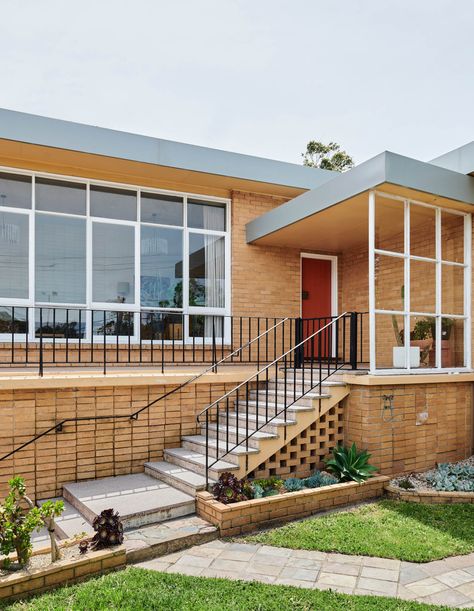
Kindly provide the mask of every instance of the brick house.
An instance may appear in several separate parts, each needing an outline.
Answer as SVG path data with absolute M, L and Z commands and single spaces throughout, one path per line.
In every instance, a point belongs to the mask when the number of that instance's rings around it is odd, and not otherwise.
M 474 145 L 467 146 L 427 163 L 385 152 L 343 174 L 14 112 L 0 110 L 0 490 L 14 473 L 23 475 L 37 500 L 63 494 L 73 507 L 81 507 L 81 481 L 112 489 L 131 475 L 155 481 L 184 495 L 171 503 L 177 516 L 191 509 L 194 493 L 227 469 L 242 475 L 305 474 L 318 466 L 336 442 L 355 443 L 372 451 L 374 464 L 388 474 L 419 469 L 472 454 L 473 436 L 471 338 L 471 210 L 474 203 Z M 160 511 L 152 504 L 147 521 L 153 521 Z

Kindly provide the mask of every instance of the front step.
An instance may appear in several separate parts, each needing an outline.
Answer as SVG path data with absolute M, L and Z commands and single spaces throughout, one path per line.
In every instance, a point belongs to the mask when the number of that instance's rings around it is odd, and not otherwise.
M 164 449 L 164 457 L 167 462 L 183 467 L 200 475 L 204 476 L 206 467 L 206 455 L 181 447 L 180 448 Z M 209 470 L 209 476 L 217 481 L 221 473 L 228 471 L 234 471 L 239 469 L 236 465 L 225 460 L 218 460 Z M 209 456 L 209 464 L 213 463 L 216 458 Z
M 186 436 L 182 437 L 182 447 L 195 452 L 206 455 L 206 439 L 205 435 L 195 435 L 193 436 Z M 230 450 L 235 444 L 229 438 L 229 442 L 228 446 L 230 451 L 226 456 L 225 460 L 239 466 L 239 457 L 247 454 L 258 453 L 258 448 L 250 448 L 247 450 L 240 446 L 238 446 Z M 227 439 L 219 440 L 219 444 L 216 439 L 210 436 L 207 441 L 208 451 L 209 456 L 215 458 L 219 455 L 222 456 L 224 450 L 227 450 Z
M 245 428 L 228 427 L 228 433 L 226 427 L 220 424 L 218 428 L 216 423 L 209 423 L 209 434 L 215 438 L 218 436 L 220 440 L 226 441 L 228 436 L 230 442 L 234 444 L 239 443 L 246 437 L 246 429 Z M 248 440 L 248 447 L 258 449 L 262 440 L 269 439 L 278 439 L 278 434 L 261 430 L 254 433 Z M 205 427 L 202 427 L 200 435 L 205 436 Z
M 125 529 L 137 528 L 144 525 L 161 522 L 166 520 L 191 514 L 195 512 L 195 498 L 162 482 L 146 474 L 139 473 L 63 485 L 63 497 L 84 516 L 91 525 L 96 516 L 105 509 L 112 508 L 119 513 Z
M 204 476 L 178 465 L 164 461 L 158 461 L 156 462 L 150 462 L 145 464 L 145 473 L 170 485 L 194 497 L 197 492 L 206 489 L 206 480 Z M 213 479 L 209 479 L 209 486 L 217 482 Z

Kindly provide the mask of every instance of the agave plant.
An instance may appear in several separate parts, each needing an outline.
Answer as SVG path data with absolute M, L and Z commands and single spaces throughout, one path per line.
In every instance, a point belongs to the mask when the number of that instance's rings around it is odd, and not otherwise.
M 337 446 L 332 450 L 333 458 L 325 459 L 326 468 L 333 473 L 341 482 L 348 481 L 353 481 L 361 483 L 370 478 L 377 469 L 368 462 L 371 455 L 366 450 L 358 451 L 354 442 L 351 447 Z
M 112 509 L 105 509 L 93 520 L 93 527 L 96 532 L 91 542 L 91 547 L 95 550 L 121 544 L 123 541 L 123 525 L 119 517 L 119 514 Z
M 229 472 L 225 472 L 220 475 L 218 482 L 213 487 L 213 493 L 216 499 L 225 504 L 233 503 L 249 499 L 244 492 L 244 484 L 243 480 L 239 480 L 236 476 Z

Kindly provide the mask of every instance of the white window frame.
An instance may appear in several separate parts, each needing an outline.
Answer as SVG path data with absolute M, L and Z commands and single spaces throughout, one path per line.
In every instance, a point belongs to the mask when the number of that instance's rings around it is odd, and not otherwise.
M 396 374 L 416 374 L 471 371 L 471 223 L 471 215 L 465 212 L 433 205 L 379 191 L 374 190 L 369 192 L 368 221 L 369 291 L 370 373 L 379 375 Z M 376 356 L 376 315 L 402 315 L 404 323 L 404 332 L 405 368 L 377 369 Z M 376 286 L 375 262 L 376 254 L 404 260 L 404 299 L 403 310 L 385 310 L 376 308 L 375 296 Z M 377 196 L 402 202 L 404 207 L 404 252 L 394 252 L 375 247 L 375 217 Z M 436 366 L 429 368 L 410 368 L 410 320 L 411 316 L 436 316 Z M 435 297 L 436 301 L 435 312 L 419 312 L 410 310 L 410 263 L 413 260 L 429 262 L 436 264 Z M 435 258 L 412 255 L 410 249 L 410 205 L 433 209 L 436 215 L 435 232 Z M 458 367 L 442 368 L 441 338 L 442 318 L 460 319 L 464 321 L 464 366 Z M 464 263 L 443 260 L 441 246 L 441 212 L 464 217 Z M 441 278 L 443 265 L 450 265 L 464 269 L 464 301 L 463 314 L 457 315 L 442 311 L 442 293 Z
M 209 343 L 210 338 L 191 338 L 188 333 L 188 315 L 212 315 L 224 317 L 224 343 L 228 343 L 231 332 L 231 199 L 183 191 L 175 191 L 139 185 L 99 180 L 69 175 L 33 171 L 7 166 L 0 166 L 0 172 L 31 177 L 31 208 L 21 208 L 0 206 L 2 211 L 29 215 L 29 251 L 28 255 L 29 295 L 28 299 L 13 299 L 0 297 L 0 306 L 26 308 L 43 307 L 75 309 L 82 309 L 86 311 L 86 335 L 79 341 L 86 343 L 92 340 L 103 342 L 103 336 L 93 335 L 92 323 L 90 310 L 126 311 L 134 313 L 134 336 L 119 336 L 119 343 L 139 343 L 140 313 L 144 311 L 168 312 L 187 315 L 184 318 L 183 340 L 154 340 L 156 344 L 184 343 L 188 344 Z M 84 184 L 86 188 L 86 215 L 79 215 L 59 212 L 39 211 L 40 213 L 86 219 L 86 304 L 43 303 L 35 301 L 35 178 L 42 178 Z M 183 308 L 165 308 L 141 306 L 140 299 L 141 250 L 140 237 L 140 228 L 142 224 L 148 226 L 181 229 L 183 233 Z M 135 304 L 106 303 L 94 302 L 92 292 L 92 225 L 96 222 L 127 225 L 135 228 Z M 189 306 L 189 248 L 188 237 L 190 232 L 222 236 L 225 240 L 225 306 L 221 308 Z M 137 199 L 137 216 L 135 221 L 91 216 L 90 197 L 91 186 L 109 187 L 135 192 Z M 183 225 L 170 225 L 141 222 L 141 192 L 179 197 L 183 198 Z M 187 208 L 188 198 L 225 204 L 225 231 L 219 231 L 189 228 L 187 224 Z M 35 319 L 34 310 L 29 311 L 29 342 L 38 342 L 39 338 L 35 338 Z M 55 343 L 65 342 L 74 343 L 80 340 L 56 338 Z M 0 334 L 0 341 L 10 341 L 12 334 Z M 15 334 L 15 341 L 25 341 L 25 334 Z M 116 335 L 106 336 L 106 342 L 116 343 Z M 151 340 L 142 340 L 143 344 L 151 343 Z M 221 338 L 216 338 L 216 343 L 222 343 Z M 42 341 L 54 341 L 45 337 Z

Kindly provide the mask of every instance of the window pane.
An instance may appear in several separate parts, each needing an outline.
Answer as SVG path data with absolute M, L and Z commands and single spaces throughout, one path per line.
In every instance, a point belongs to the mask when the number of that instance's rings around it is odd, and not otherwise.
M 63 339 L 84 339 L 86 331 L 86 312 L 75 309 L 45 308 L 35 309 L 35 337 Z
M 375 248 L 398 252 L 404 252 L 404 202 L 376 195 L 375 206 Z
M 28 258 L 29 244 L 29 219 L 28 215 L 5 212 L 0 211 L 0 297 L 7 298 L 28 298 L 29 288 Z
M 405 309 L 404 304 L 404 258 L 386 256 L 380 255 L 376 255 L 375 264 L 375 283 L 376 309 L 395 310 L 402 311 Z
M 91 186 L 90 191 L 90 200 L 91 216 L 123 220 L 135 221 L 137 218 L 137 200 L 136 193 L 132 191 L 95 186 Z
M 184 318 L 182 314 L 176 313 L 169 313 L 150 311 L 141 311 L 141 339 L 146 340 L 157 341 L 166 340 L 170 341 L 183 339 L 183 326 Z
M 464 267 L 442 264 L 442 302 L 441 309 L 444 314 L 455 314 L 460 315 L 464 314 Z
M 27 333 L 28 326 L 27 321 L 27 309 L 20 307 L 6 307 L 0 306 L 0 334 L 23 334 Z
M 410 254 L 420 256 L 432 258 L 436 258 L 436 235 L 435 231 L 436 221 L 436 214 L 435 209 L 414 204 L 410 204 Z
M 121 337 L 132 337 L 134 334 L 134 312 L 100 311 L 94 311 L 92 315 L 93 335 Z
M 156 194 L 145 193 L 141 192 L 141 221 L 150 223 L 183 226 L 183 199 L 179 197 L 168 196 Z
M 35 286 L 36 300 L 40 302 L 53 303 L 73 303 L 82 304 L 86 302 L 86 223 L 85 219 L 57 216 L 40 213 L 36 215 L 36 225 L 35 248 L 36 253 L 35 268 Z
M 214 339 L 222 343 L 224 335 L 224 318 L 219 316 L 213 316 L 195 315 L 189 317 L 189 336 L 198 339 L 206 338 L 208 340 Z
M 93 223 L 93 301 L 98 302 L 134 303 L 134 265 L 135 260 L 134 253 L 135 243 L 133 227 L 101 223 Z
M 419 367 L 432 367 L 431 362 L 434 342 L 433 337 L 434 324 L 435 318 L 420 316 L 410 316 L 410 344 L 411 348 L 418 348 L 418 357 L 416 351 L 412 351 L 417 358 L 419 358 Z
M 441 367 L 445 368 L 456 367 L 461 367 L 465 365 L 464 342 L 464 320 L 460 319 L 455 319 L 444 317 L 441 322 Z M 434 340 L 433 345 L 433 349 L 430 355 L 430 366 L 436 367 L 436 358 L 437 344 Z M 436 329 L 434 325 L 432 331 L 434 338 L 436 338 Z
M 65 182 L 49 180 L 38 178 L 35 183 L 35 205 L 37 210 L 43 210 L 48 211 L 82 215 L 86 215 L 86 185 L 78 183 Z
M 376 314 L 375 318 L 376 334 L 376 369 L 406 368 L 404 350 L 404 317 L 401 315 Z
M 147 226 L 141 226 L 141 302 L 142 306 L 166 307 L 182 307 L 182 269 L 183 247 L 182 230 L 159 228 Z
M 442 211 L 441 216 L 441 244 L 442 260 L 464 263 L 464 217 L 459 215 L 452 214 Z
M 200 200 L 188 199 L 188 226 L 192 228 L 225 231 L 225 213 L 226 209 L 225 204 L 218 203 L 206 202 Z
M 189 306 L 225 307 L 225 265 L 224 238 L 210 235 L 195 234 L 189 233 Z
M 436 264 L 431 262 L 419 261 L 411 259 L 410 262 L 410 312 L 420 312 L 435 313 L 436 309 Z
M 31 209 L 32 193 L 32 181 L 31 177 L 4 173 L 0 173 L 0 206 L 7 206 L 17 208 Z

